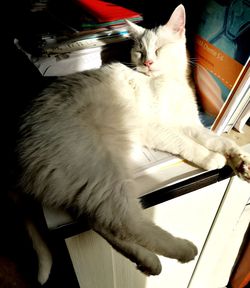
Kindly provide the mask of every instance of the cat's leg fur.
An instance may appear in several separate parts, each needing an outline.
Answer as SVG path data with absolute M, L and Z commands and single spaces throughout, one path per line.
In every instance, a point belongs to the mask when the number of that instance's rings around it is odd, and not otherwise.
M 237 175 L 244 180 L 250 181 L 250 155 L 245 152 L 232 140 L 225 137 L 216 135 L 215 133 L 208 129 L 204 127 L 188 127 L 183 130 L 188 136 L 193 138 L 194 140 L 202 145 L 208 149 L 215 152 L 220 153 L 226 157 L 228 163 L 232 168 Z
M 178 155 L 191 162 L 206 170 L 222 168 L 226 163 L 226 158 L 220 153 L 212 151 L 205 146 L 201 144 L 192 137 L 188 135 L 179 127 L 166 128 L 164 127 L 158 127 L 151 130 L 149 134 L 149 139 L 146 140 L 147 145 L 151 148 L 171 153 Z
M 113 234 L 109 231 L 103 227 L 96 225 L 95 224 L 94 228 L 98 233 L 112 245 L 112 247 L 127 258 L 136 263 L 138 269 L 142 272 L 147 275 L 156 275 L 160 274 L 162 267 L 159 259 L 154 253 L 128 239 L 123 240 L 120 237 Z
M 158 258 L 152 252 L 171 258 L 176 259 L 183 263 L 190 261 L 197 255 L 197 249 L 194 244 L 187 240 L 175 237 L 166 231 L 157 226 L 143 215 L 141 206 L 136 198 L 133 197 L 134 186 L 133 181 L 124 181 L 119 191 L 114 191 L 115 194 L 120 193 L 119 197 L 117 197 L 115 202 L 113 196 L 100 204 L 92 217 L 92 225 L 95 231 L 101 235 L 117 250 L 125 256 L 137 264 L 138 269 L 145 273 L 154 275 L 160 273 L 161 269 Z M 110 209 L 112 206 L 112 212 L 109 216 L 107 213 Z M 103 216 L 105 212 L 105 221 Z M 117 219 L 114 215 L 118 215 Z

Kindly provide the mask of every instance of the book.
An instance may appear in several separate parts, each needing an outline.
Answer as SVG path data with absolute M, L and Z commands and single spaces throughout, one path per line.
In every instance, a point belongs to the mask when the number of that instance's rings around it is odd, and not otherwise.
M 203 113 L 204 124 L 209 127 L 217 133 L 220 134 L 228 130 L 227 124 L 232 115 L 235 119 L 242 112 L 239 108 L 244 108 L 244 104 L 238 107 L 243 98 L 246 103 L 247 96 L 239 96 L 238 86 L 242 78 L 238 77 L 248 64 L 248 58 L 250 54 L 250 44 L 249 40 L 250 30 L 250 7 L 247 1 L 241 0 L 230 0 L 226 1 L 214 0 L 208 0 L 204 5 L 199 26 L 198 27 L 195 42 L 195 57 L 197 64 L 194 74 L 198 97 Z M 229 113 L 230 117 L 226 114 Z
M 120 21 L 124 19 L 128 19 L 131 21 L 137 21 L 141 19 L 141 15 L 138 13 L 132 10 L 115 4 L 110 2 L 98 0 L 75 0 L 76 3 L 91 15 L 100 23 L 107 23 L 111 22 Z
M 216 118 L 212 126 L 212 130 L 213 130 L 219 134 L 223 132 L 229 132 L 234 126 L 237 120 L 249 104 L 250 100 L 250 57 L 246 64 L 243 68 L 228 96 L 227 100 L 226 100 Z M 244 115 L 247 116 L 247 113 Z

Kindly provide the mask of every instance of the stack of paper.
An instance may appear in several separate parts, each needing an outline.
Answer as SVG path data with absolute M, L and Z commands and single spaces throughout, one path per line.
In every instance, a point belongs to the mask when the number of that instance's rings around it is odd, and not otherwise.
M 47 31 L 43 23 L 39 30 L 44 32 L 40 34 L 37 34 L 35 38 L 40 40 L 34 45 L 39 53 L 34 53 L 31 51 L 26 51 L 21 41 L 16 41 L 21 48 L 27 55 L 43 76 L 61 76 L 85 70 L 97 68 L 111 60 L 117 60 L 129 44 L 128 41 L 130 38 L 127 25 L 124 19 L 128 19 L 133 22 L 143 21 L 140 13 L 124 7 L 106 1 L 96 0 L 75 0 L 69 2 L 69 12 L 72 10 L 77 10 L 76 16 L 78 25 L 73 25 L 64 15 L 60 15 L 60 7 L 56 6 L 51 11 L 49 6 L 45 6 L 42 11 L 35 9 L 31 11 L 34 14 L 32 18 L 36 19 L 36 13 L 39 13 L 39 18 L 47 20 L 50 19 L 51 27 L 51 31 Z M 119 43 L 123 44 L 117 50 Z M 114 49 L 120 52 L 114 53 Z M 72 18 L 74 15 L 67 15 Z M 60 27 L 57 29 L 53 28 Z
M 128 19 L 133 22 L 138 22 L 142 21 L 142 16 L 137 12 L 132 10 L 109 2 L 98 0 L 75 0 L 77 7 L 79 7 L 82 14 L 82 18 L 80 26 L 80 30 L 66 37 L 58 38 L 58 41 L 51 42 L 43 46 L 43 53 L 47 55 L 67 53 L 88 48 L 101 47 L 109 44 L 123 41 L 128 39 L 129 35 L 125 19 Z

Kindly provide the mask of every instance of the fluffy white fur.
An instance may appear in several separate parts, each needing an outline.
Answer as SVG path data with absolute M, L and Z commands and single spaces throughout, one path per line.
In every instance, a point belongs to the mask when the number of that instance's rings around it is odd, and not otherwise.
M 177 154 L 205 169 L 215 169 L 223 167 L 227 161 L 239 176 L 246 180 L 250 179 L 250 160 L 233 141 L 217 136 L 203 126 L 199 120 L 195 94 L 189 84 L 188 73 L 188 61 L 186 52 L 185 23 L 185 10 L 181 4 L 175 10 L 166 25 L 153 30 L 147 30 L 128 21 L 131 34 L 135 41 L 131 56 L 134 70 L 120 63 L 116 63 L 94 70 L 63 77 L 46 90 L 40 98 L 35 101 L 29 112 L 25 115 L 21 131 L 22 136 L 18 147 L 20 163 L 23 171 L 20 184 L 25 192 L 30 193 L 48 205 L 70 207 L 87 216 L 94 230 L 104 237 L 113 247 L 136 264 L 138 269 L 147 274 L 155 275 L 161 273 L 161 264 L 156 254 L 177 259 L 181 262 L 193 260 L 197 253 L 196 246 L 187 240 L 174 237 L 144 217 L 139 203 L 136 197 L 132 166 L 131 150 L 134 145 L 142 145 L 152 148 Z

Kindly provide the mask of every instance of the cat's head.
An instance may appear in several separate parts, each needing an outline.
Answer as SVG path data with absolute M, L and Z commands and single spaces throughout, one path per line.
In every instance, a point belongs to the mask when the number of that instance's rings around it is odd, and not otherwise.
M 179 5 L 173 12 L 166 24 L 155 29 L 149 30 L 129 21 L 127 21 L 129 27 L 129 31 L 134 41 L 134 45 L 131 51 L 131 61 L 136 66 L 136 70 L 149 76 L 157 76 L 162 74 L 185 73 L 187 64 L 186 46 L 185 25 L 185 10 L 183 5 Z

